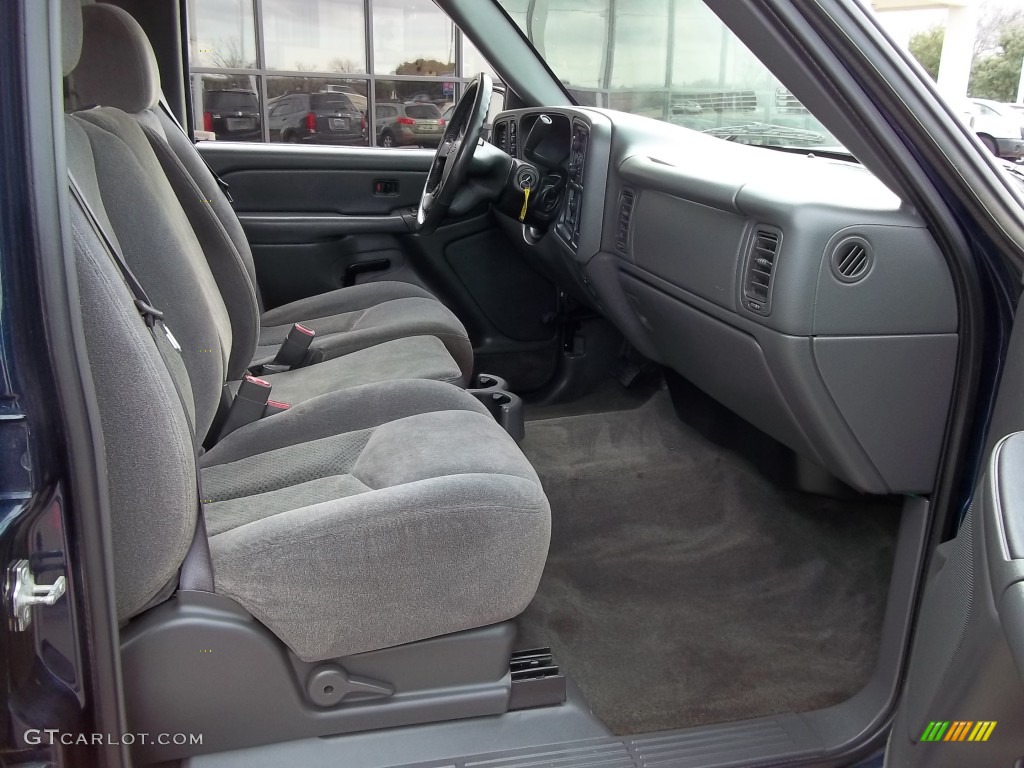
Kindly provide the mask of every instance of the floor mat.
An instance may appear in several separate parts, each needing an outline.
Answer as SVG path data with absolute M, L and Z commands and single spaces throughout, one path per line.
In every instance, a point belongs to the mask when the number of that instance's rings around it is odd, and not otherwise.
M 777 488 L 741 457 L 715 445 L 676 418 L 667 392 L 660 392 L 638 409 L 530 421 L 523 447 L 540 475 L 552 505 L 553 531 L 548 563 L 536 598 L 520 619 L 520 647 L 551 644 L 559 662 L 582 688 L 595 713 L 617 734 L 648 732 L 829 706 L 851 696 L 867 681 L 875 660 L 899 512 L 891 503 L 844 502 Z

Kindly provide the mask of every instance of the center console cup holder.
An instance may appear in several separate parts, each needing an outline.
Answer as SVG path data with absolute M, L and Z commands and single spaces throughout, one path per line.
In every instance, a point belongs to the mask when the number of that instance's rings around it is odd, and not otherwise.
M 474 379 L 475 386 L 466 391 L 478 399 L 488 410 L 499 424 L 518 442 L 525 438 L 525 424 L 523 414 L 523 404 L 520 396 L 508 391 L 508 383 L 500 377 L 482 373 Z
M 472 391 L 489 390 L 487 391 L 498 390 L 509 392 L 509 386 L 506 380 L 498 376 L 485 373 L 481 373 L 476 376 L 470 389 Z

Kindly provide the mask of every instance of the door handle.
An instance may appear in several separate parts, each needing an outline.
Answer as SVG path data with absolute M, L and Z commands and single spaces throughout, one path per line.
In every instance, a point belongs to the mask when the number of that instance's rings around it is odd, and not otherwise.
M 374 196 L 396 196 L 399 192 L 399 184 L 397 180 L 391 179 L 378 179 L 373 182 L 373 192 Z

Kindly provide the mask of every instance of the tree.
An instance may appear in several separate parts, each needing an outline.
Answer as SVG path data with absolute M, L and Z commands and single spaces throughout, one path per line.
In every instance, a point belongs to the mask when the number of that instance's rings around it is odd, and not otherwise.
M 1015 100 L 1024 56 L 1024 9 L 1012 9 L 987 1 L 982 7 L 978 23 L 968 91 L 969 96 L 1006 102 Z M 933 79 L 937 79 L 944 38 L 944 28 L 935 26 L 911 36 L 908 49 Z
M 1016 97 L 1021 71 L 1024 60 L 1024 19 L 1003 28 L 999 33 L 995 49 L 991 52 L 977 55 L 973 61 L 968 94 L 975 98 L 984 98 L 1004 102 L 1012 102 Z
M 221 39 L 217 48 L 209 52 L 209 57 L 212 61 L 214 66 L 221 68 L 242 69 L 255 67 L 256 62 L 242 50 L 242 45 L 238 39 Z
M 395 74 L 400 75 L 441 76 L 453 76 L 455 70 L 455 66 L 453 62 L 442 62 L 438 60 L 430 59 L 416 59 L 418 60 L 405 62 L 396 67 Z
M 975 57 L 999 51 L 1002 44 L 1002 34 L 1008 28 L 1024 23 L 1024 9 L 1018 8 L 1010 8 L 1004 5 L 988 0 L 981 5 L 974 48 Z
M 937 25 L 915 34 L 909 40 L 909 51 L 933 79 L 937 79 L 944 39 L 944 28 Z
M 337 57 L 330 60 L 327 65 L 328 69 L 333 72 L 342 73 L 358 73 L 363 71 L 362 65 L 358 64 L 355 60 L 348 58 Z

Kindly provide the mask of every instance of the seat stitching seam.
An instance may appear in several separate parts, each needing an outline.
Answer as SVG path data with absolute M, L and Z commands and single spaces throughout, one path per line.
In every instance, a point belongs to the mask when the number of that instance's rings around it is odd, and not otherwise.
M 256 494 L 233 496 L 229 498 L 210 500 L 209 505 L 223 503 L 236 502 L 246 499 L 252 499 L 285 490 L 292 489 L 320 481 L 338 478 L 350 477 L 365 488 L 366 490 L 343 496 L 337 496 L 297 507 L 280 510 L 271 514 L 244 522 L 226 529 L 216 534 L 210 534 L 210 538 L 256 523 L 269 519 L 283 513 L 312 506 L 318 504 L 350 498 L 374 490 L 351 472 L 343 472 L 316 477 L 293 485 L 287 486 Z
M 433 507 L 428 516 L 434 516 L 438 513 L 467 512 L 494 510 L 500 510 L 518 514 L 532 514 L 543 511 L 549 506 L 543 503 L 532 505 L 521 505 L 513 507 L 498 504 L 476 505 L 462 505 L 442 507 Z M 248 522 L 209 537 L 211 541 L 233 531 L 237 531 L 281 515 L 306 509 L 319 505 L 352 498 L 362 494 L 355 494 L 354 496 L 331 499 L 311 505 L 284 510 L 269 516 Z M 261 553 L 276 545 L 276 540 L 265 541 L 263 546 L 251 546 L 248 551 L 252 553 Z M 529 483 L 534 483 L 517 475 L 510 475 L 503 473 L 491 472 L 489 473 L 465 473 L 461 475 L 448 475 L 447 478 L 464 476 L 468 474 L 499 474 L 506 477 L 515 477 Z M 402 486 L 398 485 L 379 489 L 371 488 L 371 491 L 386 490 Z
M 392 340 L 425 336 L 438 338 L 440 340 L 448 339 L 463 340 L 468 340 L 468 335 L 452 333 L 427 331 L 404 336 L 399 336 Z M 365 329 L 344 331 L 333 331 L 318 335 L 314 341 L 314 347 L 317 341 L 329 339 L 333 337 L 339 337 L 363 331 L 372 331 L 372 328 Z M 274 346 L 269 344 L 264 346 Z
M 359 309 L 353 309 L 337 312 L 325 311 L 327 313 L 305 318 L 308 321 L 314 321 L 341 315 L 361 313 L 360 317 L 367 312 L 374 309 L 398 302 L 415 301 L 425 301 L 434 303 L 451 312 L 442 302 L 435 298 L 417 296 L 415 297 L 403 297 L 392 299 L 387 299 L 381 302 Z M 271 323 L 265 326 L 269 328 L 287 326 L 291 324 L 287 321 L 278 323 Z M 279 308 L 279 307 L 269 311 L 272 312 Z

